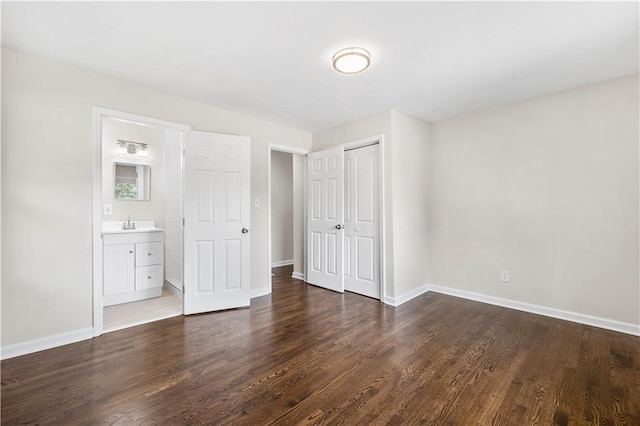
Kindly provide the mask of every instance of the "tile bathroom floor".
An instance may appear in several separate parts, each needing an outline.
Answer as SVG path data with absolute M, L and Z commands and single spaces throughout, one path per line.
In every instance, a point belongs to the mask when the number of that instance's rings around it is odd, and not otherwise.
M 145 300 L 104 307 L 103 312 L 103 326 L 104 332 L 113 331 L 133 326 L 182 314 L 182 306 L 181 299 L 172 293 L 167 289 L 163 287 L 162 296 Z

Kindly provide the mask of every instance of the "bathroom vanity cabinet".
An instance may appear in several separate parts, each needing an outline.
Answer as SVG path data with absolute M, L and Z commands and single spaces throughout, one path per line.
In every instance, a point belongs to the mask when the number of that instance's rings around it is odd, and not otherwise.
M 103 233 L 103 305 L 107 306 L 161 296 L 164 279 L 164 242 L 163 232 L 159 230 L 146 231 L 140 230 L 135 232 Z

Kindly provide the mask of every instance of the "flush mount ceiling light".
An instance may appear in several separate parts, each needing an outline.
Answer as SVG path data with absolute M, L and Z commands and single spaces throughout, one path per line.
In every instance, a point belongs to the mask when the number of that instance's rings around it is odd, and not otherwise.
M 351 74 L 362 72 L 369 67 L 371 60 L 370 53 L 365 49 L 357 47 L 349 47 L 351 48 L 346 48 L 339 51 L 332 57 L 333 68 L 342 73 Z

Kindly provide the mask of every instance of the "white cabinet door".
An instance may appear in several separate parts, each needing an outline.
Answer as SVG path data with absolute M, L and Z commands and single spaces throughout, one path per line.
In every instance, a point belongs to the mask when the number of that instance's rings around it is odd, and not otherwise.
M 135 244 L 118 244 L 116 245 L 105 245 L 103 256 L 103 296 L 109 296 L 134 291 L 135 281 Z
M 380 299 L 379 262 L 379 191 L 379 144 L 367 147 L 355 149 L 345 152 L 345 264 L 344 268 L 345 280 L 345 290 Z
M 344 292 L 343 253 L 343 192 L 344 188 L 343 177 L 344 173 L 343 160 L 344 153 L 342 147 L 336 147 L 324 151 L 308 154 L 307 159 L 308 204 L 307 215 L 307 282 L 332 290 L 340 292 Z
M 194 131 L 184 131 L 185 153 L 183 192 L 184 201 L 183 205 L 185 222 L 184 229 L 184 314 L 190 314 L 247 306 L 250 302 L 250 173 L 250 140 L 246 137 Z

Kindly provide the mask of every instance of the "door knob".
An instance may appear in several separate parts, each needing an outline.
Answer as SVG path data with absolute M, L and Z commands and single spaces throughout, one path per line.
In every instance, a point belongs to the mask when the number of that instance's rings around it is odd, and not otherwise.
M 338 224 L 334 226 L 336 227 L 335 228 L 339 230 L 343 229 L 344 227 L 344 225 Z
M 249 231 L 249 229 L 243 227 L 241 231 L 243 234 L 247 234 Z

